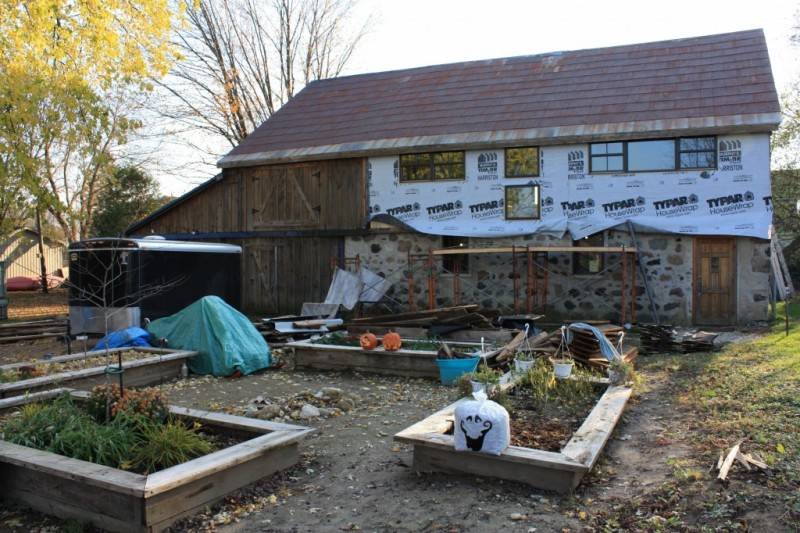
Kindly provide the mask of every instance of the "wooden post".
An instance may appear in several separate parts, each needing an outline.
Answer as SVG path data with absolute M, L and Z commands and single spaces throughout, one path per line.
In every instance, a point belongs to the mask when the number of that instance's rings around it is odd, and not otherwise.
M 627 308 L 626 294 L 627 286 L 626 288 L 627 278 L 627 255 L 624 250 L 624 245 L 623 248 L 621 260 L 622 264 L 621 287 L 621 322 L 623 325 L 626 321 L 626 306 Z
M 429 248 L 428 259 L 428 299 L 429 309 L 431 310 L 435 308 L 435 289 L 436 291 L 434 268 L 435 268 L 434 261 L 434 257 L 432 252 Z
M 409 251 L 407 254 L 408 282 L 409 298 L 409 311 L 414 313 L 414 272 L 412 267 L 413 263 L 413 257 Z
M 519 276 L 517 260 L 516 250 L 515 246 L 512 246 L 512 266 L 513 288 L 513 292 L 514 310 L 515 314 L 519 314 L 519 301 L 518 294 L 520 282 L 519 281 Z
M 527 269 L 527 303 L 527 313 L 532 315 L 533 311 L 533 292 L 534 288 L 533 275 L 533 255 L 531 251 L 529 246 L 526 247 Z
M 42 290 L 44 294 L 48 294 L 49 290 L 48 285 L 44 247 L 41 223 L 40 209 L 36 209 L 36 222 L 38 238 L 38 244 L 40 263 L 40 270 Z

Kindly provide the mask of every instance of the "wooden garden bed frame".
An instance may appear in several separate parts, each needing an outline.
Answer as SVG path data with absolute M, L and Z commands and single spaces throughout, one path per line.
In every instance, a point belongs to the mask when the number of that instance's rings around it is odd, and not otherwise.
M 489 477 L 525 483 L 540 489 L 569 494 L 593 467 L 619 419 L 632 393 L 632 388 L 623 386 L 609 386 L 580 427 L 560 452 L 552 452 L 514 446 L 510 446 L 499 456 L 478 452 L 463 452 L 454 450 L 454 436 L 445 434 L 453 430 L 455 407 L 470 398 L 463 398 L 395 435 L 394 440 L 413 445 L 413 469 L 423 472 L 440 471 Z
M 361 347 L 324 344 L 315 344 L 311 339 L 287 343 L 286 347 L 294 349 L 296 367 L 338 371 L 349 370 L 386 375 L 422 378 L 432 378 L 439 379 L 440 375 L 436 361 L 437 351 L 399 349 L 389 352 L 380 347 L 370 350 L 365 350 Z M 480 351 L 480 343 L 464 343 L 447 342 L 451 346 L 466 345 Z M 488 358 L 496 352 L 487 353 Z
M 144 347 L 125 347 L 109 349 L 111 366 L 117 366 L 117 353 L 131 351 L 151 353 L 151 357 L 128 361 L 123 361 L 123 386 L 137 387 L 155 385 L 179 377 L 182 365 L 188 362 L 188 358 L 198 354 L 194 351 L 164 349 Z M 119 382 L 117 375 L 107 375 L 105 365 L 90 368 L 47 375 L 39 377 L 0 384 L 0 399 L 58 388 L 70 388 L 82 390 L 88 390 L 97 385 L 104 384 L 108 379 L 113 383 Z M 56 365 L 60 363 L 105 355 L 105 351 L 96 351 L 56 357 L 51 359 L 32 362 L 17 363 L 0 367 L 3 371 L 42 365 Z
M 298 442 L 315 430 L 311 428 L 172 406 L 173 415 L 190 420 L 197 420 L 219 432 L 249 438 L 241 443 L 194 460 L 148 475 L 141 475 L 0 441 L 0 497 L 20 502 L 46 514 L 90 522 L 95 526 L 109 531 L 130 532 L 152 532 L 163 531 L 180 518 L 197 512 L 231 492 L 297 463 L 299 459 Z M 85 398 L 86 392 L 72 393 Z

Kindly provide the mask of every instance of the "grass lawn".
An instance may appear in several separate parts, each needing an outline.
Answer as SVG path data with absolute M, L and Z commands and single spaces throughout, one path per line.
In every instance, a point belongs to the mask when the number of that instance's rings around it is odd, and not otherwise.
M 779 308 L 780 317 L 764 337 L 752 342 L 727 344 L 721 351 L 707 353 L 654 355 L 639 358 L 639 369 L 644 376 L 649 372 L 666 372 L 671 376 L 669 398 L 672 407 L 680 413 L 683 426 L 672 429 L 675 441 L 692 447 L 691 459 L 665 459 L 673 469 L 673 478 L 656 489 L 608 509 L 593 509 L 591 505 L 580 509 L 590 516 L 594 531 L 800 531 L 800 302 L 791 302 L 790 307 L 790 328 L 787 336 L 784 307 Z M 744 452 L 754 452 L 770 466 L 770 470 L 747 472 L 737 464 L 735 478 L 724 485 L 716 479 L 718 473 L 712 468 L 721 453 L 740 442 Z M 768 529 L 763 529 L 765 523 L 771 524 Z

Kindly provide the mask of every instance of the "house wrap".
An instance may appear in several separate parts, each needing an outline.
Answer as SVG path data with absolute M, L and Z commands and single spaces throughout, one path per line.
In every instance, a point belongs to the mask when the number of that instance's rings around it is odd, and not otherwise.
M 241 271 L 246 312 L 298 312 L 303 301 L 323 300 L 331 277 L 330 258 L 351 258 L 394 283 L 383 304 L 395 310 L 473 302 L 508 313 L 537 313 L 553 320 L 659 321 L 686 324 L 734 324 L 766 319 L 771 296 L 769 248 L 771 210 L 769 137 L 780 123 L 780 112 L 763 31 L 755 30 L 702 37 L 442 65 L 314 81 L 218 162 L 222 174 L 128 229 L 128 234 L 157 233 L 174 238 L 200 238 L 240 243 L 249 259 Z M 636 268 L 626 261 L 629 250 L 636 250 Z

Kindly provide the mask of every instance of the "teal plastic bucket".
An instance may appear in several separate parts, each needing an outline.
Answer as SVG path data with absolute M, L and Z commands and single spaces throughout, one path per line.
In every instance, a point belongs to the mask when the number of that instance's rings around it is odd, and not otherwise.
M 452 385 L 461 375 L 475 371 L 481 358 L 479 355 L 468 359 L 436 359 L 439 368 L 441 383 L 444 385 Z

